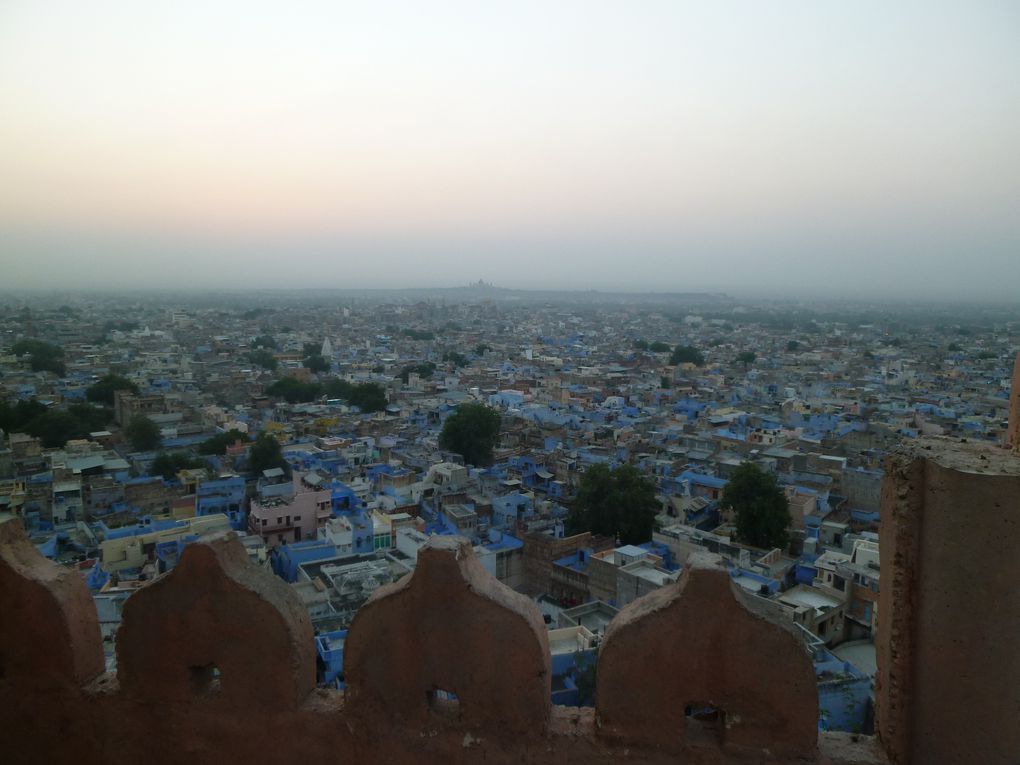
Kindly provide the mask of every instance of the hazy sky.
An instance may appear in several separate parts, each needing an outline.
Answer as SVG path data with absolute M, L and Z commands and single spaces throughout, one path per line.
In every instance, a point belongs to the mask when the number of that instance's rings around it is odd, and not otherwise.
M 359 2 L 186 2 L 2 0 L 0 18 L 0 287 L 137 286 L 384 286 L 459 285 L 479 278 L 509 287 L 764 290 L 933 294 L 1020 299 L 1020 3 L 967 0 L 788 2 L 566 0 Z

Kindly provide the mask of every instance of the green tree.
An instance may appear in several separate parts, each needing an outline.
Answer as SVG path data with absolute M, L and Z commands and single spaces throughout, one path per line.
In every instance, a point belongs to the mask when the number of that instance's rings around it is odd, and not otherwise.
M 45 448 L 53 448 L 63 446 L 68 440 L 86 436 L 87 432 L 83 431 L 80 421 L 73 415 L 66 411 L 53 410 L 45 413 L 31 421 L 26 429 L 32 435 L 39 438 Z
M 670 359 L 670 364 L 675 366 L 684 363 L 690 363 L 701 368 L 705 363 L 705 358 L 701 351 L 695 347 L 687 345 L 688 346 L 678 346 L 674 349 Z
M 123 376 L 115 374 L 108 374 L 86 389 L 87 400 L 112 406 L 114 402 L 114 393 L 118 390 L 127 390 L 137 394 L 138 390 L 137 385 Z
M 667 343 L 660 341 L 655 341 L 648 346 L 648 350 L 654 353 L 663 353 L 671 351 L 670 347 Z
M 346 401 L 349 405 L 356 406 L 363 412 L 372 412 L 384 409 L 388 403 L 385 390 L 377 383 L 365 383 L 353 384 L 337 378 L 329 378 L 324 385 L 325 395 L 331 398 L 338 398 Z
M 198 447 L 199 453 L 205 455 L 223 455 L 228 447 L 239 440 L 243 443 L 247 442 L 248 438 L 246 434 L 236 429 L 232 430 L 212 436 L 201 443 Z
M 403 383 L 407 385 L 410 373 L 416 373 L 422 378 L 429 378 L 436 371 L 436 365 L 431 362 L 425 362 L 420 364 L 407 366 L 402 369 L 399 376 Z
M 492 452 L 498 438 L 501 422 L 500 414 L 493 409 L 481 403 L 466 403 L 459 406 L 456 411 L 447 418 L 441 432 L 439 442 L 441 447 L 461 455 L 469 465 L 483 466 L 490 464 L 492 460 Z
M 131 416 L 124 431 L 134 451 L 149 451 L 158 447 L 161 441 L 160 430 L 157 424 L 144 415 L 139 414 Z
M 791 520 L 787 500 L 774 475 L 763 471 L 752 463 L 745 462 L 736 469 L 724 488 L 721 506 L 735 510 L 737 536 L 738 540 L 747 544 L 764 549 L 778 548 L 785 549 L 789 541 L 788 530 Z
M 737 355 L 737 360 L 741 362 L 746 370 L 750 364 L 754 362 L 757 357 L 755 352 L 751 351 L 744 351 Z
M 150 467 L 149 474 L 154 476 L 158 475 L 168 481 L 174 479 L 179 472 L 184 469 L 193 469 L 205 467 L 205 461 L 200 458 L 194 458 L 178 453 L 158 452 Z
M 667 376 L 660 376 L 660 388 L 665 389 L 669 389 L 672 387 L 672 383 L 671 379 Z
M 789 340 L 786 345 L 786 350 L 789 352 L 796 352 L 800 349 L 800 345 L 799 341 L 795 340 Z
M 253 351 L 248 354 L 248 360 L 255 365 L 273 372 L 278 366 L 278 361 L 272 353 L 267 350 L 262 349 Z
M 282 449 L 276 438 L 267 433 L 262 433 L 257 437 L 250 450 L 248 458 L 248 465 L 251 472 L 258 474 L 265 470 L 279 467 L 287 470 L 289 467 L 282 455 Z
M 567 516 L 567 530 L 570 535 L 585 531 L 619 538 L 622 544 L 639 544 L 650 540 L 658 507 L 654 483 L 634 466 L 626 464 L 612 470 L 606 464 L 596 464 L 586 470 L 581 479 L 575 500 Z
M 477 345 L 474 349 L 474 353 L 478 356 L 483 356 L 485 352 L 491 350 L 490 346 L 486 344 L 482 343 Z
M 63 361 L 64 352 L 61 347 L 37 340 L 28 339 L 17 342 L 12 346 L 11 351 L 15 356 L 28 355 L 31 371 L 50 371 L 62 378 L 66 371 Z
M 633 349 L 640 351 L 646 351 L 649 349 L 649 345 L 647 341 L 642 339 L 636 339 L 633 343 Z
M 288 376 L 278 380 L 266 388 L 266 393 L 271 396 L 283 399 L 290 403 L 310 402 L 322 395 L 323 388 L 320 384 L 313 382 L 302 382 L 296 378 Z
M 251 343 L 252 348 L 258 349 L 260 348 L 268 350 L 277 350 L 277 345 L 275 339 L 269 334 L 257 336 Z
M 328 372 L 330 369 L 330 364 L 324 357 L 318 354 L 309 356 L 303 360 L 303 365 L 314 373 L 319 373 Z
M 455 351 L 449 351 L 443 354 L 443 361 L 453 363 L 455 367 L 463 367 L 468 365 L 469 361 L 465 355 Z

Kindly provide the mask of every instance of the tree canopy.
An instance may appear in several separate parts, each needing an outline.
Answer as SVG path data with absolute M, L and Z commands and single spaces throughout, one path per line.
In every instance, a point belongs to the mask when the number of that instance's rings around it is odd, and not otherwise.
M 266 388 L 266 393 L 271 396 L 283 399 L 290 403 L 310 402 L 322 395 L 322 386 L 314 382 L 303 382 L 294 377 L 288 376 L 278 380 Z
M 671 365 L 676 365 L 684 363 L 691 363 L 699 367 L 705 365 L 705 358 L 702 352 L 694 346 L 684 345 L 678 345 L 673 351 L 670 360 Z
M 500 414 L 493 409 L 481 403 L 464 403 L 446 419 L 439 440 L 441 447 L 461 455 L 467 464 L 484 466 L 492 463 L 492 453 L 498 437 L 501 423 Z
M 763 549 L 785 548 L 789 542 L 788 529 L 791 521 L 787 500 L 774 475 L 763 471 L 752 463 L 745 462 L 736 469 L 724 488 L 721 504 L 724 508 L 732 508 L 736 514 L 737 540 Z
M 203 459 L 179 453 L 158 452 L 149 470 L 151 476 L 159 475 L 165 480 L 172 480 L 180 470 L 202 468 L 207 464 Z
M 655 495 L 655 485 L 651 480 L 632 465 L 623 465 L 612 470 L 606 464 L 596 464 L 586 470 L 581 479 L 575 500 L 567 518 L 567 533 L 573 534 L 589 531 L 594 534 L 618 537 L 622 544 L 637 544 L 650 541 L 658 505 Z
M 92 432 L 104 428 L 111 418 L 109 410 L 82 403 L 70 405 L 66 410 L 50 409 L 35 399 L 20 401 L 13 406 L 5 402 L 0 402 L 0 427 L 5 433 L 24 432 L 41 439 L 43 447 L 50 448 L 63 446 L 70 439 L 86 438 Z
M 248 467 L 251 472 L 258 474 L 265 470 L 278 467 L 288 470 L 289 466 L 283 457 L 281 446 L 275 437 L 268 433 L 262 433 L 257 437 L 250 450 L 248 458 Z
M 112 406 L 114 402 L 114 395 L 117 390 L 128 390 L 135 394 L 139 390 L 135 383 L 120 375 L 114 374 L 108 374 L 86 389 L 86 397 L 90 401 Z
M 371 382 L 353 384 L 338 378 L 330 378 L 325 382 L 324 387 L 325 394 L 330 397 L 342 399 L 352 406 L 356 406 L 363 412 L 372 412 L 384 409 L 388 403 L 386 392 L 380 384 Z
M 236 429 L 232 429 L 223 433 L 219 433 L 203 441 L 198 447 L 199 453 L 205 455 L 223 455 L 228 447 L 239 440 L 243 443 L 248 442 L 248 435 Z
M 407 385 L 410 373 L 415 373 L 424 379 L 429 377 L 436 371 L 436 365 L 431 362 L 425 362 L 419 364 L 406 366 L 401 371 L 399 376 L 403 383 Z
M 278 361 L 275 357 L 272 352 L 264 349 L 260 349 L 248 353 L 248 360 L 255 365 L 271 371 L 275 370 L 278 366 Z
M 318 373 L 327 372 L 330 370 L 330 363 L 321 355 L 317 353 L 308 356 L 303 361 L 303 365 L 311 371 L 318 374 Z
M 160 428 L 156 423 L 144 415 L 136 414 L 131 417 L 124 430 L 126 436 L 135 451 L 149 451 L 158 447 L 161 442 Z
M 737 360 L 743 363 L 745 369 L 752 363 L 756 360 L 757 356 L 755 352 L 751 351 L 744 351 L 737 355 Z
M 27 339 L 17 342 L 12 346 L 11 351 L 16 356 L 28 355 L 31 371 L 50 371 L 62 378 L 66 371 L 63 361 L 64 352 L 61 347 L 33 339 Z
M 655 341 L 648 345 L 648 350 L 654 353 L 663 353 L 668 352 L 671 350 L 669 345 L 667 343 L 660 341 Z

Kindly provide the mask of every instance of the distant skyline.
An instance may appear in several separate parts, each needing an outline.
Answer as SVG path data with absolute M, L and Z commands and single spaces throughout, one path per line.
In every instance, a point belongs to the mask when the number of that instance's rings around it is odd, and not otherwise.
M 455 286 L 480 279 L 508 288 L 692 291 L 892 297 L 1020 300 L 1020 6 L 1013 2 L 668 2 L 614 3 L 597 0 L 490 2 L 72 2 L 7 0 L 0 8 L 0 280 L 4 288 L 250 288 Z

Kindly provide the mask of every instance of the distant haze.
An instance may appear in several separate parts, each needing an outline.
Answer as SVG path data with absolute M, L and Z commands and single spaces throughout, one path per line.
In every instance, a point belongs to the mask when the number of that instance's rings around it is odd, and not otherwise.
M 359 2 L 177 2 L 5 0 L 0 7 L 0 288 L 97 288 L 398 287 L 454 285 L 482 279 L 504 287 L 748 292 L 1007 299 L 1020 297 L 1020 3 L 991 1 L 713 2 L 564 0 Z

